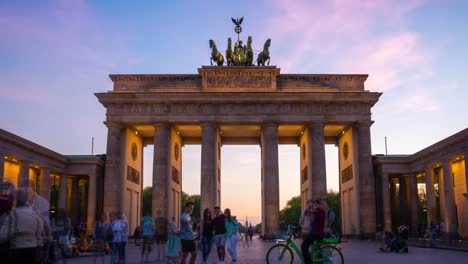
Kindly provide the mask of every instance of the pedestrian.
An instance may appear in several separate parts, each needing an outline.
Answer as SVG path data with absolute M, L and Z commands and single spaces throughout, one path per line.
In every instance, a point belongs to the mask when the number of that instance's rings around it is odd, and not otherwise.
M 252 224 L 250 224 L 248 229 L 248 233 L 250 240 L 251 244 L 252 243 L 252 239 L 254 232 L 254 227 L 253 229 Z
M 150 260 L 150 254 L 152 250 L 153 243 L 154 229 L 154 224 L 155 226 L 154 220 L 150 215 L 149 210 L 145 212 L 145 216 L 142 218 L 141 223 L 142 228 L 143 240 L 141 252 L 141 262 L 149 262 Z
M 185 209 L 184 213 L 180 217 L 180 227 L 182 251 L 181 264 L 186 264 L 186 259 L 189 253 L 191 254 L 189 263 L 194 264 L 196 259 L 196 250 L 195 239 L 193 229 L 193 222 L 191 216 L 192 210 L 193 212 L 194 203 L 189 201 L 185 205 Z
M 45 234 L 44 225 L 40 215 L 33 211 L 28 202 L 28 189 L 21 188 L 16 191 L 16 208 L 9 213 L 7 217 L 5 217 L 3 224 L 0 229 L 0 243 L 9 242 L 10 254 L 12 263 L 41 263 L 41 251 L 43 246 Z
M 126 263 L 126 245 L 128 241 L 128 223 L 124 213 L 119 211 L 118 215 L 118 219 L 120 223 L 120 242 L 118 247 L 119 253 L 119 263 L 122 264 Z
M 97 253 L 94 257 L 94 263 L 96 264 L 98 256 L 101 259 L 101 263 L 104 263 L 105 242 L 106 230 L 106 226 L 105 222 L 106 220 L 106 216 L 107 215 L 103 214 L 99 216 L 94 224 L 93 229 L 93 237 L 94 243 Z
M 300 222 L 301 224 L 301 229 L 302 233 L 303 241 L 307 239 L 307 236 L 309 236 L 311 229 L 312 214 L 314 207 L 313 201 L 311 200 L 310 199 L 307 203 L 307 206 L 301 216 Z
M 322 206 L 324 209 L 326 213 L 325 231 L 325 235 L 328 237 L 332 236 L 336 231 L 336 215 L 335 211 L 331 208 L 329 207 L 328 202 L 326 199 L 323 199 L 322 202 Z
M 156 261 L 163 261 L 165 257 L 165 251 L 167 239 L 167 227 L 168 223 L 166 218 L 162 216 L 162 212 L 161 209 L 157 209 L 156 214 L 155 224 L 155 228 L 156 256 Z
M 180 239 L 178 235 L 179 231 L 175 222 L 175 217 L 172 217 L 170 222 L 168 224 L 168 240 L 166 244 L 166 250 L 165 252 L 166 260 L 168 264 L 175 264 L 179 262 L 180 245 L 181 243 Z
M 244 237 L 243 249 L 244 248 L 247 246 L 248 249 L 250 246 L 249 234 L 248 229 L 248 223 L 246 220 L 245 224 L 244 233 L 243 237 Z
M 203 213 L 201 229 L 202 254 L 204 263 L 207 264 L 208 258 L 209 255 L 211 250 L 213 239 L 213 231 L 212 214 L 209 208 L 206 208 Z
M 7 181 L 0 181 L 0 229 L 3 224 L 13 209 L 13 207 L 15 200 L 15 188 L 13 184 Z M 0 256 L 7 257 L 2 259 L 6 262 L 9 263 L 8 257 L 10 252 L 10 241 L 4 241 L 0 243 Z
M 140 242 L 142 238 L 142 231 L 140 225 L 137 225 L 135 229 L 133 235 L 135 247 L 136 246 L 138 247 L 140 244 Z
M 237 255 L 237 244 L 240 238 L 239 229 L 239 224 L 235 217 L 236 216 L 231 216 L 231 212 L 229 208 L 227 208 L 224 212 L 226 218 L 225 222 L 226 232 L 227 249 L 232 259 L 231 264 L 235 264 L 236 263 Z
M 55 254 L 55 260 L 61 260 L 64 264 L 66 261 L 66 257 L 71 257 L 71 252 L 70 239 L 72 227 L 71 224 L 71 220 L 68 216 L 64 208 L 58 208 L 56 216 L 52 223 L 52 230 L 54 241 L 57 241 L 57 245 L 59 249 L 59 254 Z
M 110 229 L 112 233 L 111 252 L 111 262 L 112 264 L 121 262 L 119 256 L 121 243 L 122 239 L 121 234 L 121 224 L 119 219 L 118 218 L 118 212 L 114 211 L 110 213 L 111 224 L 110 222 Z
M 310 233 L 304 237 L 303 241 L 301 245 L 301 251 L 303 255 L 305 264 L 312 264 L 309 250 L 311 245 L 316 241 L 319 242 L 324 236 L 325 220 L 326 216 L 325 215 L 325 210 L 321 206 L 321 200 L 316 200 L 311 202 L 313 208 L 312 213 Z
M 215 233 L 214 240 L 215 240 L 215 244 L 217 248 L 217 253 L 219 261 L 218 264 L 220 264 L 224 263 L 225 255 L 226 235 L 226 231 L 225 222 L 226 218 L 224 214 L 221 214 L 220 206 L 216 206 L 214 209 L 215 217 L 212 221 Z
M 27 190 L 28 194 L 28 201 L 31 206 L 32 210 L 36 212 L 41 218 L 43 222 L 45 234 L 42 248 L 40 252 L 40 258 L 41 258 L 40 262 L 46 263 L 49 259 L 49 249 L 51 245 L 52 241 L 52 236 L 50 218 L 50 206 L 49 202 L 45 198 L 41 196 L 35 191 L 36 187 L 36 181 L 30 179 Z

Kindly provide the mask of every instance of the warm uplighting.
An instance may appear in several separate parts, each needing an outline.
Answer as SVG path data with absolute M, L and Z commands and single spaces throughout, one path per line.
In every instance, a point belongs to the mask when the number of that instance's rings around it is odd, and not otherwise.
M 138 135 L 138 131 L 135 131 L 135 135 Z
M 301 131 L 300 134 L 303 135 L 304 133 L 304 131 Z
M 178 130 L 176 131 L 177 135 L 180 135 L 180 131 Z
M 342 132 L 343 136 L 345 133 L 344 129 Z

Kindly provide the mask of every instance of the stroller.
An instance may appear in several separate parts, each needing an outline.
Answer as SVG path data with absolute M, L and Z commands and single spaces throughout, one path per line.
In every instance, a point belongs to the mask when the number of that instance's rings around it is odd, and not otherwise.
M 408 226 L 404 225 L 402 225 L 398 227 L 396 235 L 392 232 L 386 232 L 385 235 L 384 242 L 384 246 L 379 249 L 383 252 L 389 252 L 408 253 L 408 247 L 407 243 L 409 234 Z

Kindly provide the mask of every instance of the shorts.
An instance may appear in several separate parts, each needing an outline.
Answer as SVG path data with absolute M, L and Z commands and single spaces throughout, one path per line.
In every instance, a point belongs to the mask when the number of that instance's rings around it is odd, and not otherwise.
M 193 240 L 181 240 L 182 250 L 183 253 L 188 253 L 196 251 L 195 241 Z
M 167 242 L 167 235 L 155 235 L 155 240 L 156 244 L 163 244 Z
M 219 234 L 214 236 L 214 242 L 217 247 L 224 247 L 226 244 L 226 234 Z

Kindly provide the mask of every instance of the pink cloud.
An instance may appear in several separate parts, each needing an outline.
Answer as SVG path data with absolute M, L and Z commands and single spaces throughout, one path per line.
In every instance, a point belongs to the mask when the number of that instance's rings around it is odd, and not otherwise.
M 435 100 L 428 94 L 424 92 L 419 93 L 414 93 L 407 96 L 397 101 L 395 105 L 398 112 L 429 112 L 436 111 L 440 109 L 439 103 Z
M 273 32 L 274 63 L 281 66 L 283 72 L 313 72 L 317 62 L 328 66 L 329 71 L 335 71 L 339 73 L 369 73 L 370 77 L 366 84 L 368 89 L 376 91 L 385 91 L 404 84 L 410 81 L 425 78 L 431 74 L 431 52 L 425 46 L 419 33 L 408 31 L 407 21 L 411 12 L 425 4 L 423 0 L 403 1 L 369 0 L 363 1 L 340 0 L 330 1 L 290 1 L 276 0 L 273 5 L 277 15 L 270 21 L 270 29 L 266 32 Z

